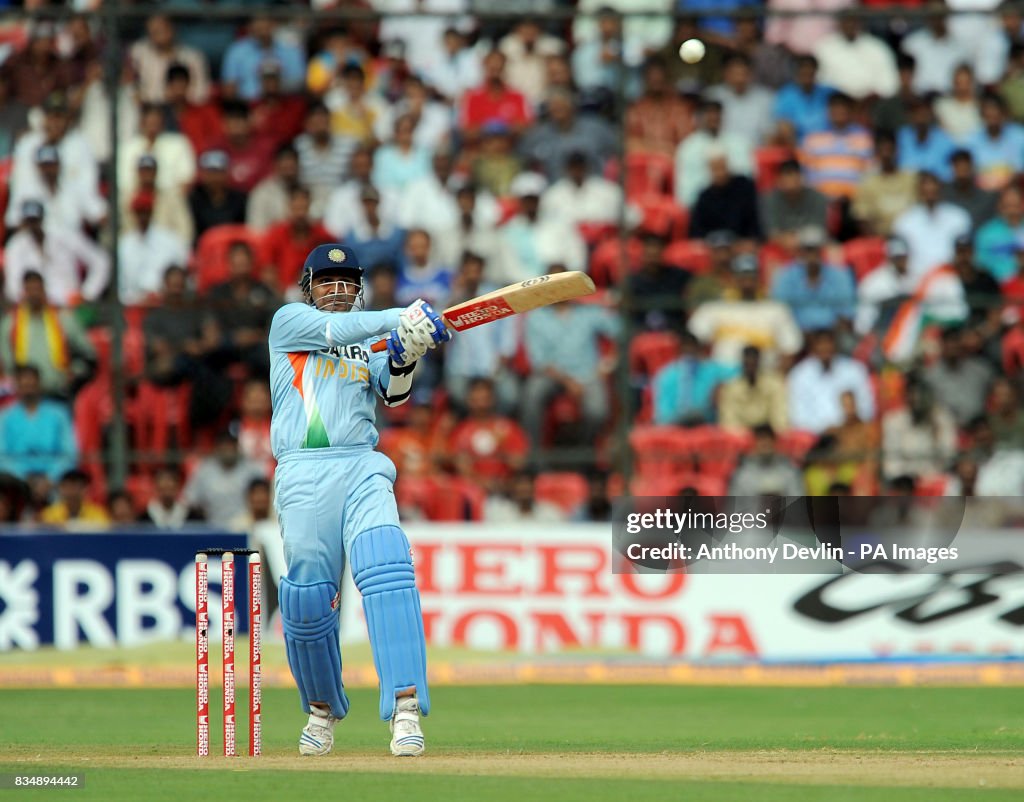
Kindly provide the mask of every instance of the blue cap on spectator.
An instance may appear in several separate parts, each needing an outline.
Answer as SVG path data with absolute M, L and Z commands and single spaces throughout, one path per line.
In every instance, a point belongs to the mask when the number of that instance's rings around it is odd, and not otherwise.
M 511 129 L 507 123 L 500 119 L 490 119 L 482 125 L 481 132 L 483 136 L 500 136 L 509 134 Z
M 140 156 L 137 162 L 137 167 L 140 169 L 157 169 L 157 160 L 152 154 L 146 153 Z
M 42 219 L 44 216 L 44 208 L 42 203 L 36 200 L 26 200 L 22 203 L 21 210 L 23 219 Z
M 46 164 L 60 164 L 60 155 L 58 149 L 52 145 L 43 145 L 36 151 L 36 163 L 41 165 Z
M 886 252 L 889 259 L 909 256 L 909 247 L 905 240 L 899 237 L 890 237 L 886 244 Z
M 227 170 L 229 165 L 229 158 L 226 152 L 219 150 L 212 150 L 204 152 L 200 157 L 199 162 L 199 168 L 207 170 Z

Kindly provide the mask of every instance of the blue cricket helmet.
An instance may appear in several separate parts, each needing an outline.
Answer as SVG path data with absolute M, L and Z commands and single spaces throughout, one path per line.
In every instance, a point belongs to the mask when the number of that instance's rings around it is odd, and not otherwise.
M 347 276 L 362 287 L 363 269 L 358 256 L 353 248 L 337 243 L 329 243 L 315 247 L 305 259 L 301 273 L 299 284 L 307 300 L 311 304 L 311 287 L 313 277 L 324 273 Z

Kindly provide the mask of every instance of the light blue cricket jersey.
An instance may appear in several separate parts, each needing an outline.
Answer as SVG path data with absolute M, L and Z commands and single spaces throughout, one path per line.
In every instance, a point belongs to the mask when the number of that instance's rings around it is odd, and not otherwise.
M 269 335 L 272 409 L 271 440 L 274 456 L 279 459 L 286 453 L 300 449 L 363 446 L 374 448 L 379 440 L 375 420 L 376 394 L 384 394 L 390 381 L 387 352 L 371 353 L 373 343 L 399 324 L 399 309 L 374 312 L 327 313 L 302 303 L 291 303 L 280 308 L 274 316 Z

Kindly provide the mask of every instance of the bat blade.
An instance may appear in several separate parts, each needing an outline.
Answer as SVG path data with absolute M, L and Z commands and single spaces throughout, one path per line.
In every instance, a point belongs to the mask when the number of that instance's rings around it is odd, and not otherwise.
M 447 326 L 457 331 L 461 331 L 545 306 L 589 295 L 596 291 L 594 283 L 588 275 L 578 270 L 542 276 L 507 286 L 446 309 L 442 315 Z M 377 353 L 387 346 L 382 339 L 371 348 Z

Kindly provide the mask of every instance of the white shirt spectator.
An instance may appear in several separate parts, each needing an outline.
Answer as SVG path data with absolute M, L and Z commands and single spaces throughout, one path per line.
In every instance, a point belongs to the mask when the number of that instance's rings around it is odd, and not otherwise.
M 265 470 L 260 464 L 240 458 L 233 466 L 226 467 L 214 457 L 208 457 L 199 464 L 190 478 L 183 492 L 183 498 L 190 507 L 198 507 L 204 511 L 207 522 L 214 526 L 228 528 L 234 519 L 246 511 L 246 494 L 249 483 L 256 478 L 266 478 Z
M 931 29 L 926 27 L 918 30 L 904 38 L 901 44 L 901 50 L 915 59 L 913 90 L 921 95 L 929 92 L 946 93 L 951 89 L 954 70 L 960 65 L 972 63 L 972 54 L 961 42 L 950 35 L 938 39 Z
M 454 193 L 440 182 L 436 174 L 432 173 L 409 184 L 402 192 L 398 199 L 397 218 L 399 225 L 404 229 L 423 228 L 433 235 L 454 228 L 459 224 L 460 212 Z M 482 225 L 495 226 L 500 218 L 500 210 L 497 202 L 489 192 L 479 191 L 476 196 L 476 204 L 474 210 L 474 221 Z M 441 260 L 448 264 L 457 264 L 461 253 L 454 258 Z
M 534 223 L 523 215 L 517 215 L 501 229 L 501 236 L 508 248 L 510 259 L 503 265 L 514 272 L 502 284 L 513 283 L 546 274 L 552 264 L 562 264 L 569 270 L 586 270 L 586 247 L 582 239 L 573 227 L 562 218 L 548 218 L 540 214 Z M 493 281 L 497 278 L 489 272 L 488 279 Z
M 444 51 L 443 36 L 445 30 L 452 22 L 441 14 L 460 15 L 468 11 L 469 3 L 465 0 L 371 0 L 374 9 L 384 15 L 380 24 L 378 39 L 382 42 L 401 41 L 405 47 L 405 61 L 414 73 L 423 72 L 433 64 L 437 53 Z M 432 16 L 417 15 L 417 11 L 431 12 Z
M 119 292 L 121 301 L 129 305 L 141 303 L 150 295 L 160 291 L 166 269 L 174 265 L 182 267 L 187 264 L 189 252 L 187 244 L 175 233 L 159 226 L 151 225 L 144 231 L 136 229 L 123 232 L 119 240 Z
M 830 86 L 859 100 L 872 94 L 887 98 L 897 92 L 899 84 L 897 68 L 892 51 L 878 38 L 862 32 L 852 42 L 838 32 L 829 35 L 820 41 L 814 52 L 819 64 L 818 83 Z
M 499 49 L 506 57 L 505 78 L 509 86 L 523 94 L 535 108 L 543 100 L 547 85 L 547 58 L 565 52 L 565 43 L 556 37 L 541 33 L 531 51 L 527 51 L 524 41 L 514 32 L 502 38 L 499 44 Z
M 572 30 L 574 42 L 579 43 L 598 37 L 596 12 L 603 8 L 611 8 L 624 14 L 622 32 L 623 40 L 623 60 L 628 65 L 639 65 L 643 60 L 646 52 L 659 49 L 667 43 L 672 34 L 672 15 L 675 4 L 672 0 L 579 0 Z M 639 12 L 650 12 L 649 15 L 639 15 Z
M 836 27 L 834 16 L 827 14 L 815 14 L 807 13 L 813 11 L 834 12 L 852 6 L 852 0 L 768 0 L 767 7 L 774 11 L 798 11 L 804 14 L 792 16 L 770 16 L 767 21 L 765 31 L 765 40 L 769 43 L 783 46 L 797 54 L 809 54 L 813 52 L 815 44 L 834 32 Z
M 25 200 L 37 200 L 44 206 L 46 225 L 66 230 L 80 231 L 84 224 L 94 225 L 103 220 L 107 213 L 107 202 L 99 193 L 96 187 L 79 186 L 60 180 L 53 192 L 37 175 L 37 180 L 25 195 L 24 183 L 14 187 L 9 200 L 5 221 L 9 228 L 16 228 L 22 222 L 22 205 Z
M 722 129 L 725 134 L 750 139 L 752 146 L 758 146 L 770 135 L 775 126 L 774 117 L 775 95 L 770 90 L 754 85 L 749 86 L 743 94 L 738 94 L 731 86 L 720 84 L 707 89 L 706 96 L 721 103 L 723 107 Z
M 144 136 L 138 135 L 121 145 L 119 152 L 119 190 L 123 195 L 131 197 L 137 189 L 137 166 L 140 155 L 149 154 L 156 159 L 158 167 L 156 181 L 157 189 L 170 189 L 187 190 L 196 177 L 196 157 L 190 141 L 182 134 L 170 132 L 161 132 L 152 143 Z
M 560 216 L 575 226 L 584 223 L 616 223 L 620 218 L 622 203 L 622 193 L 619 185 L 597 175 L 585 177 L 582 184 L 578 185 L 566 176 L 550 186 L 544 193 L 541 199 L 541 216 Z
M 81 187 L 83 192 L 97 193 L 99 185 L 99 172 L 97 162 L 85 137 L 78 129 L 72 129 L 56 144 L 61 160 L 61 181 L 71 187 Z M 31 131 L 19 138 L 12 155 L 12 171 L 10 180 L 13 193 L 17 192 L 24 198 L 41 197 L 40 180 L 36 163 L 36 154 L 45 141 L 42 132 Z
M 774 366 L 779 355 L 792 355 L 799 351 L 803 343 L 803 335 L 789 307 L 785 303 L 769 300 L 747 301 L 711 301 L 699 305 L 689 319 L 688 328 L 701 342 L 713 344 L 711 358 L 718 362 L 739 366 L 744 346 L 755 345 L 761 349 L 764 364 L 769 367 Z
M 745 136 L 736 136 L 722 132 L 717 137 L 704 130 L 698 130 L 683 140 L 677 149 L 675 157 L 675 191 L 677 201 L 685 208 L 691 207 L 696 201 L 699 195 L 710 183 L 710 173 L 708 165 L 708 154 L 720 149 L 725 151 L 731 173 L 738 175 L 752 176 L 754 168 L 753 152 L 750 139 Z
M 948 23 L 950 32 L 972 56 L 976 80 L 982 85 L 997 83 L 1002 77 L 1005 71 L 1010 45 L 1003 32 L 997 8 L 1002 4 L 1002 0 L 945 0 L 950 12 L 977 12 L 973 13 L 951 13 Z
M 20 230 L 8 241 L 4 254 L 5 295 L 10 302 L 20 302 L 22 295 L 22 282 L 26 271 L 37 271 L 45 278 L 48 299 L 57 306 L 67 306 L 79 296 L 88 301 L 95 301 L 108 285 L 110 278 L 110 264 L 106 253 L 94 243 L 77 231 L 47 228 L 42 248 L 28 230 Z M 84 280 L 80 276 L 80 264 L 85 266 L 86 273 Z
M 325 204 L 322 223 L 331 234 L 339 239 L 343 239 L 357 229 L 366 229 L 366 221 L 360 196 L 365 185 L 358 180 L 349 180 L 331 192 Z M 378 212 L 383 223 L 391 228 L 397 223 L 398 217 L 399 198 L 387 190 L 379 190 L 381 198 Z
M 963 143 L 982 126 L 982 121 L 977 100 L 973 99 L 962 101 L 950 96 L 937 98 L 935 105 L 935 115 L 939 124 L 950 136 L 956 143 Z
M 162 103 L 165 98 L 166 73 L 169 66 L 176 63 L 184 65 L 189 71 L 189 83 L 187 97 L 189 102 L 199 104 L 206 102 L 209 95 L 210 81 L 206 60 L 203 54 L 191 47 L 177 43 L 168 55 L 157 50 L 148 39 L 142 39 L 131 46 L 129 55 L 138 77 L 141 101 Z
M 950 263 L 953 257 L 955 240 L 960 236 L 970 234 L 972 227 L 970 215 L 963 208 L 950 203 L 940 202 L 930 209 L 919 203 L 904 212 L 895 220 L 892 233 L 905 241 L 909 248 L 908 272 L 917 280 L 934 267 Z
M 449 140 L 453 119 L 451 110 L 444 105 L 435 101 L 429 101 L 423 105 L 419 119 L 413 132 L 413 147 L 435 152 Z M 406 114 L 409 110 L 405 101 L 401 101 L 395 105 L 392 119 L 397 119 Z M 391 131 L 386 138 L 391 140 Z
M 838 355 L 832 358 L 830 369 L 825 370 L 821 361 L 815 357 L 807 357 L 793 368 L 788 379 L 790 425 L 795 429 L 820 433 L 843 422 L 844 418 L 840 400 L 843 393 L 850 392 L 854 395 L 858 416 L 861 420 L 868 421 L 874 418 L 875 407 L 869 374 L 863 364 L 852 359 Z
M 980 466 L 975 486 L 975 495 L 980 496 L 994 496 L 1017 497 L 1024 495 L 1024 451 L 1016 450 L 999 450 Z
M 916 276 L 909 271 L 901 275 L 892 264 L 887 262 L 872 271 L 863 278 L 858 286 L 858 303 L 854 326 L 857 333 L 863 335 L 869 332 L 878 320 L 881 304 L 900 298 L 910 299 L 918 290 L 924 277 Z M 937 277 L 928 283 L 922 301 L 927 315 L 943 320 L 965 319 L 969 311 L 964 298 L 963 285 L 955 275 L 950 274 Z
M 93 80 L 85 89 L 79 114 L 79 130 L 85 139 L 96 162 L 101 163 L 109 161 L 112 155 L 111 117 L 110 100 L 101 80 Z M 137 91 L 133 85 L 121 85 L 118 91 L 118 142 L 126 142 L 138 132 L 140 113 Z
M 457 104 L 465 92 L 480 85 L 483 81 L 482 63 L 479 54 L 471 48 L 466 47 L 451 57 L 443 47 L 433 55 L 430 65 L 423 71 L 424 81 L 434 87 L 441 95 Z

